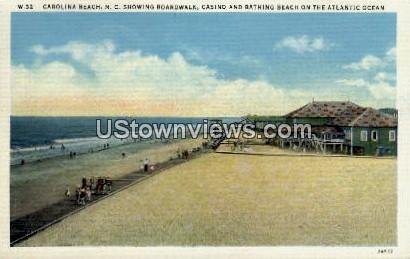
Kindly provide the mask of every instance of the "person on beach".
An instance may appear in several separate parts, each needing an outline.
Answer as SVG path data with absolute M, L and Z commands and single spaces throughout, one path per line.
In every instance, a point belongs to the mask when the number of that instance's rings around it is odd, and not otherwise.
M 100 183 L 100 178 L 98 177 L 95 182 L 95 192 L 93 193 L 98 194 L 99 193 Z
M 94 184 L 94 176 L 93 176 L 89 178 L 89 185 L 90 191 L 92 191 Z
M 107 187 L 109 193 L 110 191 L 111 193 L 112 187 L 112 181 L 110 177 L 106 177 L 105 183 Z
M 87 201 L 91 201 L 91 190 L 88 186 L 86 190 L 86 195 Z
M 148 158 L 145 158 L 144 163 L 144 172 L 148 172 L 149 161 Z
M 183 153 L 183 157 L 184 159 L 188 159 L 189 158 L 189 154 L 188 150 L 184 150 Z
M 126 154 L 124 153 L 122 153 L 122 158 L 125 158 Z
M 97 193 L 101 194 L 102 192 L 103 194 L 104 188 L 104 179 L 102 177 L 98 177 L 97 181 L 96 192 Z
M 70 191 L 70 190 L 68 186 L 65 192 L 65 196 L 68 198 L 69 198 L 71 194 Z
M 65 148 L 64 144 L 61 144 L 61 150 L 65 150 Z
M 81 188 L 80 191 L 79 200 L 79 204 L 84 205 L 85 205 L 86 191 L 84 188 Z
M 87 186 L 87 180 L 85 176 L 82 178 L 82 181 L 81 188 L 85 189 Z
M 80 186 L 77 186 L 76 193 L 76 203 L 79 204 L 80 204 Z

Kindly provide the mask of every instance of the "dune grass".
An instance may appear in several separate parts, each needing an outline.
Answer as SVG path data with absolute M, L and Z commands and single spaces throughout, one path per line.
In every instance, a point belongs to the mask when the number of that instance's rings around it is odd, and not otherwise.
M 144 246 L 170 245 L 183 246 L 266 246 L 289 245 L 396 245 L 396 159 L 377 159 L 325 157 L 279 157 L 215 154 L 208 154 L 190 162 L 172 168 L 76 214 L 19 244 L 23 246 L 88 245 Z

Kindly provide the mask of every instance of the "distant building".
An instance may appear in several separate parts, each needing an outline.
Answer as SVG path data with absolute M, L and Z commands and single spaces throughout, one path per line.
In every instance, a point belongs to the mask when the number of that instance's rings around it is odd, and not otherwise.
M 268 124 L 272 124 L 272 123 L 277 125 L 282 123 L 286 123 L 287 121 L 287 119 L 285 117 L 281 116 L 262 116 L 252 115 L 248 115 L 245 120 L 247 122 L 251 122 L 255 125 L 255 129 L 260 131 Z
M 359 155 L 397 155 L 397 112 L 392 114 L 369 107 L 363 107 L 348 101 L 313 101 L 283 116 L 279 119 L 275 115 L 276 120 L 272 120 L 271 123 L 275 123 L 285 120 L 289 123 L 297 123 L 310 124 L 312 129 L 313 141 L 310 145 L 325 152 L 331 151 Z M 303 143 L 299 140 L 283 140 L 290 145 L 299 145 L 301 148 Z M 253 119 L 258 122 L 258 117 Z
M 396 118 L 398 117 L 398 110 L 394 108 L 382 108 L 378 110 L 380 111 L 387 114 L 391 115 Z
M 347 153 L 363 155 L 397 155 L 397 117 L 391 115 L 369 107 L 363 107 L 351 102 L 316 102 L 314 101 L 284 116 L 295 122 L 300 123 L 310 123 L 312 126 L 312 132 L 316 133 L 317 137 L 331 141 L 333 137 L 337 140 L 343 139 L 343 144 Z

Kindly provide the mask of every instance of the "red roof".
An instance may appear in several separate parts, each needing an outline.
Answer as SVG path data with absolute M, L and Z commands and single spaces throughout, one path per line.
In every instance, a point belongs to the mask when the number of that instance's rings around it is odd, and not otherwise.
M 294 118 L 333 118 L 331 125 L 338 126 L 352 126 L 375 127 L 397 127 L 397 119 L 390 115 L 381 112 L 372 108 L 366 108 L 348 101 L 340 101 L 318 102 L 314 101 L 305 105 L 300 108 L 284 116 Z
M 350 126 L 361 127 L 397 127 L 397 118 L 393 117 L 394 116 L 379 111 L 372 108 L 367 108 L 365 111 L 352 122 L 348 125 Z

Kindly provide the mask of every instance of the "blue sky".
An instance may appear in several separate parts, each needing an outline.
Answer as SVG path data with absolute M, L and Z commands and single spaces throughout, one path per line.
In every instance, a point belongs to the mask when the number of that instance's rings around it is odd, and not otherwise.
M 13 13 L 12 18 L 12 66 L 23 67 L 33 73 L 39 71 L 39 67 L 58 62 L 72 67 L 77 74 L 90 80 L 95 79 L 96 71 L 86 62 L 74 58 L 71 51 L 56 51 L 57 47 L 66 46 L 71 42 L 77 42 L 95 46 L 108 41 L 116 47 L 112 54 L 138 51 L 145 57 L 157 57 L 161 60 L 168 60 L 174 53 L 179 53 L 188 65 L 198 68 L 205 67 L 214 73 L 213 79 L 234 82 L 241 79 L 247 82 L 263 82 L 279 90 L 301 90 L 310 92 L 309 98 L 317 92 L 340 90 L 340 85 L 351 89 L 345 89 L 341 97 L 361 101 L 369 105 L 374 103 L 365 97 L 376 88 L 371 89 L 380 73 L 385 75 L 384 81 L 391 87 L 395 87 L 395 61 L 387 64 L 387 55 L 396 45 L 396 15 L 391 13 L 369 14 L 333 14 L 316 13 L 302 14 L 242 13 L 176 13 L 41 13 Z M 395 98 L 382 104 L 393 106 Z M 47 51 L 32 51 L 35 46 Z M 362 60 L 370 56 L 380 60 Z M 85 88 L 94 85 L 89 83 L 82 86 Z

